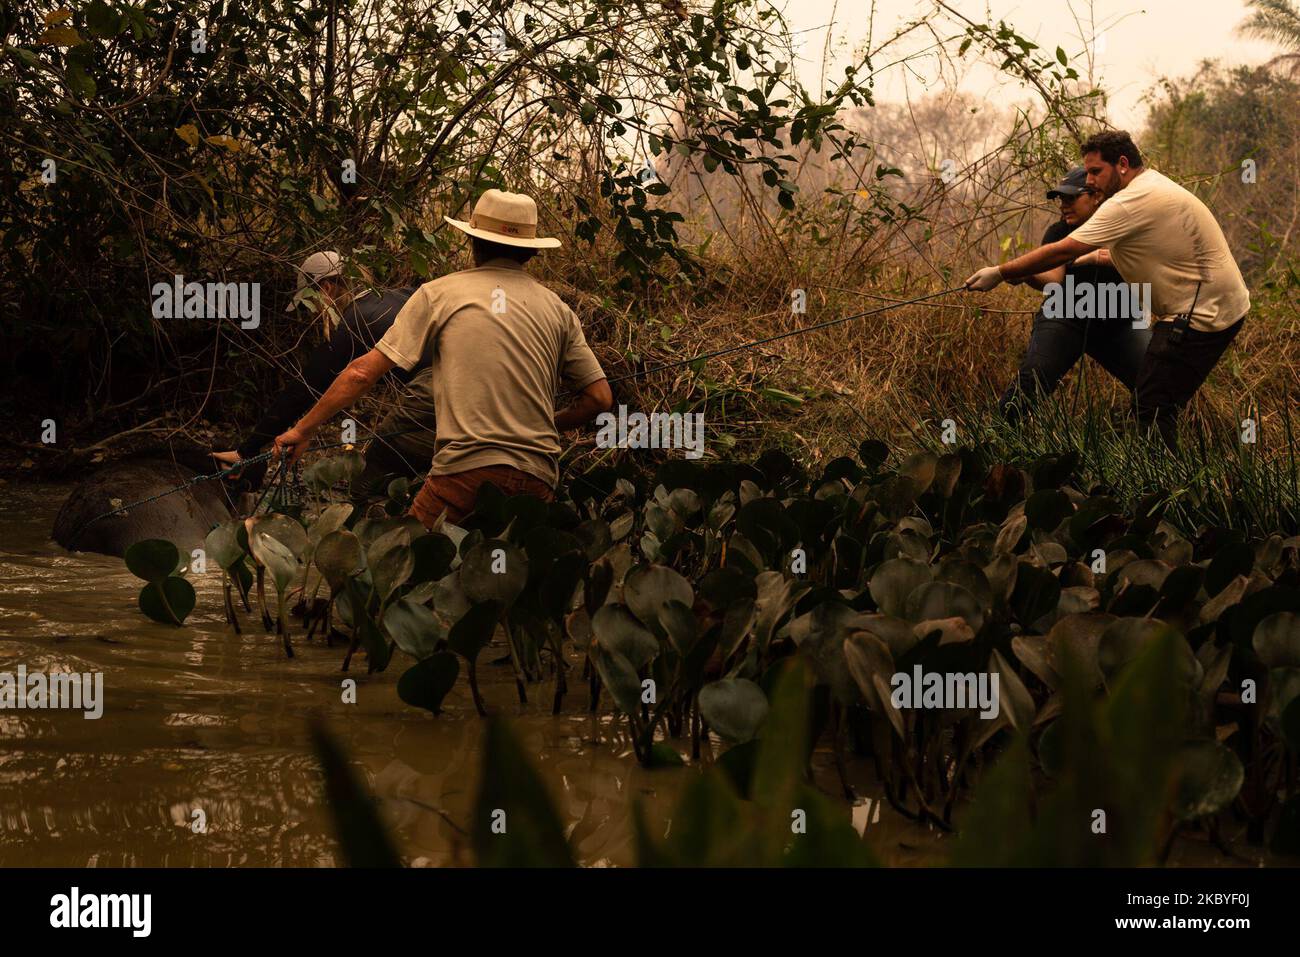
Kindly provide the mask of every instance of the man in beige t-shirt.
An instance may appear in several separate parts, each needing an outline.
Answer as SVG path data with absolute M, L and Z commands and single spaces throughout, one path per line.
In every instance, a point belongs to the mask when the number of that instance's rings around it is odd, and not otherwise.
M 297 459 L 321 424 L 354 401 L 395 365 L 408 370 L 429 362 L 437 433 L 430 471 L 411 512 L 430 528 L 444 512 L 448 521 L 459 522 L 473 509 L 479 488 L 489 480 L 507 494 L 528 494 L 550 501 L 558 478 L 559 432 L 579 427 L 612 406 L 612 392 L 574 314 L 560 298 L 526 271 L 524 265 L 538 249 L 559 247 L 559 240 L 536 237 L 536 206 L 529 196 L 489 190 L 478 200 L 468 223 L 448 218 L 448 222 L 472 236 L 475 266 L 426 283 L 412 296 L 373 350 L 350 365 L 296 427 L 276 438 L 276 446 Z M 564 389 L 578 394 L 572 404 L 556 413 L 553 400 Z
M 1139 423 L 1157 428 L 1168 447 L 1176 448 L 1176 418 L 1239 332 L 1250 304 L 1248 290 L 1222 231 L 1210 210 L 1194 195 L 1158 172 L 1144 166 L 1140 152 L 1126 132 L 1107 132 L 1092 136 L 1081 148 L 1089 188 L 1099 189 L 1107 198 L 1092 218 L 1065 238 L 1002 265 L 983 268 L 967 279 L 967 289 L 986 291 L 1004 280 L 1016 282 L 1064 263 L 1113 265 L 1127 283 L 1149 285 L 1153 332 L 1133 394 Z

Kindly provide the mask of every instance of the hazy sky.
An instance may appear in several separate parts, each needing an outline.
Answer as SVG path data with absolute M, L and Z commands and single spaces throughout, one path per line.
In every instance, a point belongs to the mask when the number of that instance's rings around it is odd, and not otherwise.
M 1144 115 L 1139 99 L 1161 75 L 1180 76 L 1194 71 L 1201 59 L 1220 58 L 1231 63 L 1260 63 L 1281 51 L 1269 44 L 1241 38 L 1234 30 L 1247 16 L 1244 0 L 1151 0 L 1139 3 L 1120 0 L 1098 0 L 1090 5 L 1084 0 L 992 0 L 950 0 L 951 5 L 974 21 L 1003 19 L 1051 53 L 1060 45 L 1072 59 L 1083 50 L 1080 37 L 1091 35 L 1090 17 L 1104 37 L 1096 63 L 1103 87 L 1111 94 L 1110 116 L 1117 125 L 1137 125 Z M 873 8 L 875 46 L 904 24 L 933 8 L 928 0 L 787 0 L 783 6 L 791 27 L 803 37 L 800 72 L 805 82 L 816 87 L 829 27 L 834 47 L 828 78 L 840 78 L 856 47 L 866 41 Z M 935 60 L 917 62 L 917 74 L 895 67 L 877 78 L 877 99 L 902 100 L 905 95 L 921 96 L 936 78 Z M 1028 99 L 1028 93 L 978 70 L 961 85 L 964 90 L 1003 101 Z M 932 40 L 917 32 L 917 47 Z

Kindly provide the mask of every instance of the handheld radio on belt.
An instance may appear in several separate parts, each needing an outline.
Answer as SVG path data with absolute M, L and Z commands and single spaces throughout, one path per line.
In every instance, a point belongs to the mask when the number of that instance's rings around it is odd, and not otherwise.
M 1173 328 L 1168 340 L 1175 345 L 1181 344 L 1189 327 L 1199 296 L 1201 281 L 1198 280 L 1191 307 L 1186 313 L 1175 316 L 1173 323 Z

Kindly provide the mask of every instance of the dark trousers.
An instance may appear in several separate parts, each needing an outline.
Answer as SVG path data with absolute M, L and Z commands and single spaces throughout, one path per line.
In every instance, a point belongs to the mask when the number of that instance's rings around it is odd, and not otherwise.
M 1187 329 L 1181 342 L 1171 342 L 1170 338 L 1174 331 L 1174 321 L 1156 322 L 1151 341 L 1138 375 L 1134 395 L 1135 412 L 1140 426 L 1147 434 L 1154 426 L 1169 449 L 1177 450 L 1176 427 L 1177 417 L 1238 334 L 1244 322 L 1244 316 L 1233 325 L 1223 330 L 1210 332 Z
M 1063 378 L 1084 355 L 1090 356 L 1131 391 L 1135 389 L 1153 331 L 1149 328 L 1134 328 L 1128 318 L 1098 319 L 1048 318 L 1039 310 L 1035 315 L 1028 346 L 1016 378 L 1000 398 L 999 407 L 1003 415 L 1015 422 L 1043 397 L 1052 393 Z

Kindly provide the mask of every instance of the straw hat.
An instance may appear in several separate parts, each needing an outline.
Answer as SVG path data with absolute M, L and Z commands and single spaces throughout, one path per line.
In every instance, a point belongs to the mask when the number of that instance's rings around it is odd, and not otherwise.
M 511 246 L 538 249 L 549 249 L 561 246 L 560 239 L 537 237 L 537 207 L 533 199 L 527 195 L 490 189 L 483 193 L 475 204 L 468 222 L 445 217 L 447 223 L 474 237 Z

